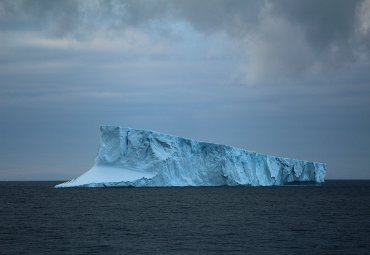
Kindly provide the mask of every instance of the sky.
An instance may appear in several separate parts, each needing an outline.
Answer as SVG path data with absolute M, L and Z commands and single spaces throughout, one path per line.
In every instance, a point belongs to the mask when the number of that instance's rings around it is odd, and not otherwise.
M 344 0 L 276 0 L 239 0 L 196 0 L 68 1 L 47 0 L 43 1 L 0 0 L 0 180 L 65 180 L 79 176 L 93 165 L 100 141 L 99 125 L 115 125 L 152 130 L 214 143 L 226 144 L 253 151 L 292 158 L 328 163 L 327 179 L 370 179 L 370 1 Z

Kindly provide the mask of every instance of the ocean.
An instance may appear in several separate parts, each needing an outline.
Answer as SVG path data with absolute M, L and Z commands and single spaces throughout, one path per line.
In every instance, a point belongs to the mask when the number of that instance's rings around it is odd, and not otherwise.
M 320 186 L 243 187 L 198 187 L 168 188 L 80 188 L 58 189 L 53 188 L 58 182 L 0 182 L 0 254 L 370 254 L 370 181 L 329 181 Z

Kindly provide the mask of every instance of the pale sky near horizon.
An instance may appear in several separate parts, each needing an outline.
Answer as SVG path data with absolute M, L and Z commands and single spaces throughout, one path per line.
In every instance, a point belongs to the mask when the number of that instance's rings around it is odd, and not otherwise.
M 79 1 L 54 1 L 0 0 L 0 180 L 62 180 L 76 177 L 91 167 L 98 150 L 100 125 L 116 125 L 153 130 L 210 142 L 220 143 L 269 154 L 328 163 L 328 179 L 370 179 L 370 0 L 305 0 L 260 0 L 256 1 L 234 0 L 197 1 L 193 0 Z

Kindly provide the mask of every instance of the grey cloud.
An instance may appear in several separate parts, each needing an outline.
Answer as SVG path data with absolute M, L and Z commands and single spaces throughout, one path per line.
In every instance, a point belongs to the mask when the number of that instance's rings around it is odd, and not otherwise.
M 274 8 L 276 12 L 297 25 L 302 29 L 307 36 L 307 38 L 314 47 L 316 49 L 321 51 L 327 49 L 329 45 L 333 43 L 344 44 L 349 43 L 349 41 L 355 31 L 357 10 L 362 2 L 361 0 L 345 1 L 347 0 L 335 0 L 319 1 L 321 0 L 304 1 L 282 0 L 274 4 Z
M 217 32 L 221 30 L 232 32 L 236 35 L 244 32 L 246 28 L 252 25 L 257 21 L 258 11 L 263 5 L 264 1 L 227 1 L 223 0 L 209 1 L 196 1 L 192 0 L 186 1 L 140 0 L 128 0 L 124 1 L 110 0 L 88 1 L 57 1 L 53 0 L 49 1 L 40 0 L 36 1 L 18 0 L 13 1 L 9 0 L 0 2 L 0 19 L 3 25 L 1 29 L 18 29 L 47 28 L 52 31 L 51 35 L 66 35 L 71 33 L 78 34 L 78 29 L 84 27 L 89 33 L 93 33 L 95 29 L 114 29 L 118 30 L 123 29 L 127 26 L 139 26 L 150 22 L 172 17 L 173 21 L 180 20 L 185 20 L 189 22 L 196 28 L 205 32 Z
M 260 9 L 264 7 L 265 1 L 237 1 L 233 0 L 229 1 L 222 0 L 210 1 L 201 1 L 191 0 L 189 1 L 174 1 L 172 2 L 173 13 L 180 18 L 187 20 L 197 29 L 206 32 L 218 32 L 223 31 L 237 37 L 243 37 L 249 31 L 253 30 L 258 20 Z
M 1 29 L 23 29 L 43 31 L 49 36 L 66 37 L 74 37 L 80 40 L 93 37 L 95 32 L 112 33 L 123 30 L 129 27 L 142 27 L 149 29 L 151 23 L 167 20 L 167 25 L 177 21 L 184 21 L 189 23 L 197 30 L 206 33 L 225 33 L 238 40 L 246 59 L 245 69 L 248 82 L 267 81 L 269 77 L 287 79 L 305 76 L 316 75 L 329 69 L 339 69 L 347 64 L 365 59 L 366 62 L 369 56 L 368 31 L 364 31 L 362 22 L 369 22 L 360 18 L 361 10 L 368 3 L 362 0 L 294 1 L 296 0 L 262 1 L 216 0 L 212 1 L 168 1 L 158 0 L 144 1 L 140 0 L 132 1 L 30 1 L 14 0 L 0 2 L 1 23 Z
M 298 1 L 290 0 L 270 1 L 266 0 L 262 1 L 221 0 L 209 1 L 197 1 L 193 0 L 183 1 L 144 0 L 128 1 L 105 0 L 97 1 L 74 1 L 70 0 L 62 1 L 45 1 L 41 0 L 35 1 L 18 0 L 8 1 L 4 0 L 0 4 L 2 27 L 8 27 L 12 22 L 15 28 L 35 26 L 31 21 L 36 21 L 39 26 L 48 26 L 50 22 L 55 29 L 66 33 L 70 30 L 75 30 L 80 26 L 91 26 L 91 31 L 98 26 L 110 25 L 118 29 L 125 25 L 138 25 L 165 17 L 170 16 L 175 19 L 184 19 L 200 30 L 207 31 L 216 31 L 225 30 L 239 36 L 244 34 L 243 30 L 255 29 L 260 19 L 264 18 L 260 12 L 268 5 L 272 6 L 274 14 L 280 16 L 301 27 L 306 35 L 308 40 L 320 50 L 333 41 L 345 41 L 349 39 L 356 24 L 356 16 L 363 0 L 348 1 L 344 0 L 312 1 Z M 22 21 L 22 26 L 19 26 Z
M 70 0 L 62 1 L 52 0 L 50 1 L 46 0 L 30 1 L 24 0 L 6 1 L 0 2 L 0 20 L 2 25 L 0 27 L 3 30 L 14 30 L 43 31 L 47 35 L 53 37 L 62 37 L 66 36 L 75 37 L 79 39 L 93 35 L 96 31 L 105 30 L 122 30 L 129 26 L 137 26 L 160 17 L 167 11 L 166 2 L 158 1 L 144 1 L 140 0 L 134 1 L 121 1 L 111 0 L 89 1 L 76 1 Z
M 0 18 L 2 30 L 16 30 L 35 31 L 44 30 L 51 24 L 53 24 L 54 30 L 62 32 L 75 29 L 73 28 L 77 25 L 78 9 L 78 2 L 74 1 L 31 1 L 18 0 L 14 1 L 1 1 L 0 6 L 1 14 Z
M 248 83 L 261 82 L 271 82 L 286 81 L 319 76 L 334 70 L 342 71 L 350 64 L 361 61 L 367 62 L 369 58 L 369 26 L 365 27 L 366 32 L 358 30 L 365 23 L 369 23 L 369 16 L 361 20 L 361 11 L 368 5 L 369 1 L 356 0 L 352 1 L 341 0 L 337 1 L 321 1 L 317 0 L 309 1 L 284 0 L 278 1 L 224 1 L 178 1 L 172 2 L 177 16 L 189 22 L 197 29 L 206 33 L 217 32 L 225 32 L 238 40 L 247 60 L 245 65 L 246 77 Z

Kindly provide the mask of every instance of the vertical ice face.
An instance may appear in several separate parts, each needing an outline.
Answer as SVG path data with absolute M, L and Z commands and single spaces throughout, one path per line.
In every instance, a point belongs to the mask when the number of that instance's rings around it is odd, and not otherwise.
M 101 126 L 101 132 L 102 136 L 101 143 L 95 164 L 89 171 L 77 178 L 68 182 L 57 185 L 59 187 L 85 186 L 89 187 L 122 186 L 199 186 L 242 185 L 261 186 L 282 185 L 294 182 L 311 182 L 320 183 L 324 182 L 326 171 L 326 164 L 278 157 L 248 151 L 224 145 L 207 143 L 146 130 L 142 130 L 112 126 Z

